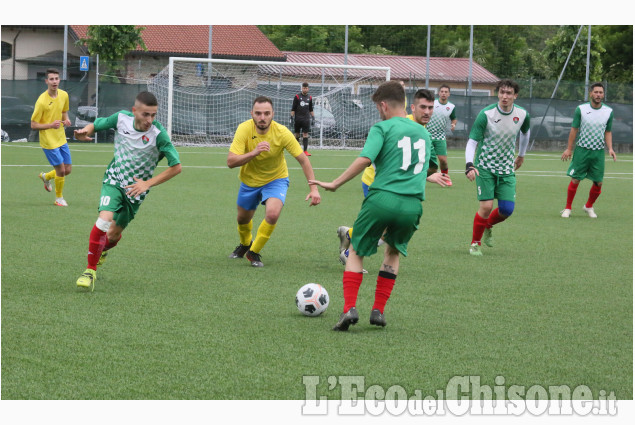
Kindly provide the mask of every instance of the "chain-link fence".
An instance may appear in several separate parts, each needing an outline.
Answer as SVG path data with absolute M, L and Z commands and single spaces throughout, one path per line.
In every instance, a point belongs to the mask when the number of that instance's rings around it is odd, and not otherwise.
M 70 103 L 69 117 L 73 126 L 67 129 L 67 137 L 72 140 L 73 128 L 86 126 L 98 116 L 107 116 L 120 110 L 130 110 L 137 92 L 148 89 L 147 82 L 167 64 L 167 58 L 129 61 L 99 65 L 99 82 L 95 82 L 96 60 L 91 57 L 91 72 L 69 73 L 67 80 L 62 82 L 60 88 L 68 92 Z M 556 80 L 523 80 L 519 81 L 521 89 L 516 103 L 529 111 L 531 118 L 532 138 L 541 149 L 560 149 L 566 142 L 576 106 L 584 102 L 586 88 L 584 82 L 560 81 L 554 100 L 550 99 L 556 85 Z M 38 64 L 41 71 L 29 79 L 11 80 L 2 78 L 2 103 L 1 124 L 12 140 L 26 138 L 30 141 L 37 141 L 37 132 L 30 131 L 30 119 L 36 99 L 46 89 L 43 73 L 47 66 L 59 67 L 57 63 L 45 64 Z M 613 140 L 618 149 L 632 151 L 633 137 L 633 90 L 632 85 L 614 83 L 605 81 L 606 93 L 606 103 L 614 109 Z M 454 132 L 450 133 L 448 138 L 450 145 L 463 146 L 476 115 L 484 107 L 497 101 L 497 96 L 467 95 L 467 80 L 464 90 L 454 89 L 449 100 L 455 104 L 458 122 Z M 112 133 L 98 134 L 98 142 L 112 142 Z M 407 92 L 410 98 L 419 87 L 413 84 L 407 86 Z M 437 82 L 431 82 L 429 88 L 437 90 Z

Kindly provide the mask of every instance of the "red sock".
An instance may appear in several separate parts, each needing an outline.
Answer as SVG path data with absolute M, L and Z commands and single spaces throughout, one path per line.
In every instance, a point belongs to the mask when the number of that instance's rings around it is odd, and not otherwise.
M 587 208 L 591 208 L 601 193 L 601 186 L 598 186 L 594 184 L 592 184 L 589 194 L 589 197 L 587 202 L 585 206 Z
M 379 309 L 382 314 L 383 314 L 385 306 L 390 296 L 395 283 L 396 277 L 394 274 L 382 271 L 380 271 L 377 280 L 377 284 L 375 292 L 375 300 L 372 309 Z
M 578 184 L 574 184 L 572 180 L 568 186 L 567 195 L 567 200 L 566 204 L 565 209 L 572 209 L 572 203 L 576 194 L 578 188 L 579 182 Z
M 115 247 L 121 239 L 123 237 L 120 234 L 119 239 L 118 238 L 115 242 L 111 242 L 107 237 L 105 246 L 103 250 L 106 251 L 110 249 Z
M 98 261 L 105 246 L 107 238 L 106 233 L 98 228 L 95 224 L 90 234 L 87 261 L 88 263 L 87 268 L 94 270 L 96 270 Z
M 498 208 L 495 208 L 490 214 L 490 215 L 487 220 L 488 227 L 491 227 L 498 223 L 499 223 L 507 219 L 508 217 L 501 215 Z
M 441 173 L 446 174 L 447 176 L 448 172 L 448 168 L 444 169 L 441 169 Z
M 473 236 L 472 243 L 477 243 L 481 246 L 481 239 L 483 234 L 486 227 L 488 227 L 488 223 L 487 219 L 481 217 L 477 212 L 474 219 L 473 228 Z
M 343 278 L 344 311 L 344 312 L 348 312 L 350 308 L 355 307 L 359 288 L 361 285 L 363 277 L 363 273 L 352 272 L 350 271 L 344 271 Z

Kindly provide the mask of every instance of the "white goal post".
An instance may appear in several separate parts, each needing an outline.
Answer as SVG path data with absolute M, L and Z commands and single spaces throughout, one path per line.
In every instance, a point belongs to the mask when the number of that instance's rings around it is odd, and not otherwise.
M 164 124 L 173 142 L 178 145 L 225 146 L 230 144 L 237 126 L 249 118 L 253 100 L 259 96 L 266 96 L 272 99 L 274 106 L 274 120 L 290 128 L 290 111 L 294 96 L 299 93 L 303 82 L 309 83 L 309 94 L 313 99 L 315 123 L 311 130 L 309 142 L 310 148 L 321 147 L 346 148 L 363 146 L 369 128 L 381 119 L 370 97 L 379 84 L 390 79 L 390 68 L 386 67 L 299 63 L 170 57 L 168 66 L 148 82 L 148 90 L 155 94 L 159 102 L 158 121 Z

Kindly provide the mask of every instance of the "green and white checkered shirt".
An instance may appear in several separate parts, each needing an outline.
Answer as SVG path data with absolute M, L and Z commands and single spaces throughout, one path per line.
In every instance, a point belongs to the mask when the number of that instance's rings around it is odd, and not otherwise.
M 529 114 L 524 108 L 514 105 L 510 113 L 504 113 L 498 108 L 498 104 L 492 104 L 480 111 L 471 129 L 469 138 L 478 142 L 474 163 L 476 167 L 488 170 L 494 174 L 505 175 L 514 175 L 515 144 L 519 132 L 528 133 L 530 126 Z
M 434 102 L 434 108 L 430 120 L 426 126 L 433 140 L 446 140 L 446 133 L 452 120 L 456 119 L 455 109 L 455 105 L 450 102 L 443 104 L 436 99 Z
M 603 150 L 605 146 L 605 131 L 611 131 L 613 116 L 613 109 L 602 103 L 600 108 L 596 109 L 591 106 L 590 102 L 577 106 L 574 116 L 572 127 L 579 129 L 576 139 L 577 146 L 592 150 Z
M 103 183 L 123 188 L 134 183 L 134 177 L 144 180 L 150 179 L 159 161 L 166 156 L 168 160 L 168 167 L 180 163 L 179 155 L 172 144 L 164 128 L 158 121 L 154 121 L 150 129 L 144 132 L 138 131 L 134 128 L 134 115 L 128 111 L 120 111 L 107 118 L 99 118 L 94 121 L 95 131 L 101 131 L 109 129 L 116 129 L 114 140 L 115 151 L 114 156 L 105 173 Z M 129 198 L 130 202 L 140 204 L 150 190 L 134 198 Z

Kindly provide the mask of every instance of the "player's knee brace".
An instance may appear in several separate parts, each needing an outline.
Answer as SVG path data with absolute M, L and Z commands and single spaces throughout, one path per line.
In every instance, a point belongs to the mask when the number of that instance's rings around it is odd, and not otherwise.
M 507 217 L 511 216 L 514 210 L 515 204 L 515 202 L 511 201 L 499 201 L 498 204 L 499 213 Z
M 96 222 L 96 227 L 100 230 L 104 232 L 106 232 L 108 231 L 111 224 L 111 221 L 107 221 L 100 218 L 98 218 Z

